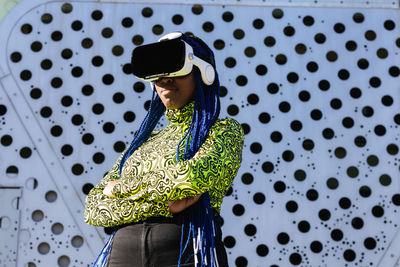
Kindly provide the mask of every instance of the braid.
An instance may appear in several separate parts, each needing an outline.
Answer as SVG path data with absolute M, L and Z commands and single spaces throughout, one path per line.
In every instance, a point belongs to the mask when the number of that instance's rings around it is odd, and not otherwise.
M 211 64 L 214 68 L 215 70 L 216 66 L 213 51 L 208 47 L 206 43 L 199 38 L 190 33 L 191 34 L 183 34 L 181 38 L 187 43 L 192 46 L 195 55 L 198 57 Z
M 177 146 L 177 160 L 180 161 L 180 156 L 179 149 L 183 141 L 185 145 L 184 156 L 184 160 L 192 158 L 197 152 L 206 139 L 209 129 L 218 117 L 220 112 L 220 99 L 219 101 L 220 86 L 217 71 L 215 78 L 214 83 L 208 86 L 201 82 L 200 73 L 197 67 L 194 67 L 194 71 L 196 82 L 195 101 L 191 124 L 186 134 Z M 212 51 L 200 38 L 192 36 L 182 35 L 183 40 L 193 47 L 194 54 L 200 58 L 208 62 L 215 67 L 214 53 Z

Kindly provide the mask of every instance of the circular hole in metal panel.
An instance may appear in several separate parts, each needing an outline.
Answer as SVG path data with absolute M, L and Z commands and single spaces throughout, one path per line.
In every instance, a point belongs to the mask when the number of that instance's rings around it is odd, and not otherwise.
M 70 258 L 68 256 L 64 255 L 59 257 L 57 263 L 58 261 L 58 266 L 62 267 L 66 267 L 70 265 Z
M 32 213 L 32 217 L 33 221 L 38 222 L 42 221 L 44 217 L 44 213 L 40 210 L 36 210 Z
M 45 196 L 46 201 L 50 202 L 51 203 L 57 200 L 57 193 L 54 191 L 48 191 Z
M 33 190 L 37 188 L 38 184 L 38 182 L 36 178 L 31 177 L 29 178 L 25 181 L 25 188 L 30 189 L 28 190 Z
M 78 236 L 74 236 L 71 241 L 72 246 L 76 248 L 80 248 L 83 244 L 84 240 L 81 236 L 77 235 Z
M 6 176 L 10 178 L 14 178 L 18 176 L 18 171 L 19 173 L 18 167 L 17 167 L 13 165 L 9 166 L 8 166 L 6 170 Z
M 50 250 L 50 245 L 48 243 L 44 242 L 43 242 L 39 244 L 38 247 L 38 252 L 43 255 L 48 254 Z
M 52 233 L 58 235 L 62 233 L 64 229 L 64 226 L 60 223 L 54 223 L 51 228 Z
M 11 224 L 11 220 L 10 218 L 6 216 L 2 216 L 1 218 L 0 216 L 0 230 L 6 230 L 10 228 Z

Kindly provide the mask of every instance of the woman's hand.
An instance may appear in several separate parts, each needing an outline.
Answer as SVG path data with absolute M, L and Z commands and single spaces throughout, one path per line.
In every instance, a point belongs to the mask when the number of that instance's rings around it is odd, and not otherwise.
M 171 213 L 178 213 L 184 210 L 192 205 L 198 201 L 201 195 L 200 193 L 199 195 L 198 195 L 194 197 L 180 200 L 172 201 L 168 202 L 169 209 Z
M 111 193 L 113 188 L 118 181 L 119 180 L 112 180 L 114 181 L 109 181 L 105 188 L 103 190 L 103 194 L 111 198 L 115 198 L 115 196 Z

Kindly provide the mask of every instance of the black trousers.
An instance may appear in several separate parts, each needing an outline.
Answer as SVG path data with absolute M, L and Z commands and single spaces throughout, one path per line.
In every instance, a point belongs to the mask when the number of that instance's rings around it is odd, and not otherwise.
M 182 221 L 180 215 L 172 219 L 161 217 L 151 218 L 143 222 L 130 224 L 123 226 L 118 229 L 114 238 L 112 247 L 107 267 L 167 267 L 178 266 L 178 262 L 180 251 Z M 215 245 L 217 253 L 219 267 L 224 267 L 228 266 L 226 252 L 222 240 L 222 234 L 219 226 L 216 222 L 216 228 Z M 182 257 L 180 266 L 185 267 L 194 266 L 193 247 L 192 240 L 189 240 L 188 246 Z M 189 227 L 184 227 L 183 245 L 185 244 L 187 237 L 186 229 Z

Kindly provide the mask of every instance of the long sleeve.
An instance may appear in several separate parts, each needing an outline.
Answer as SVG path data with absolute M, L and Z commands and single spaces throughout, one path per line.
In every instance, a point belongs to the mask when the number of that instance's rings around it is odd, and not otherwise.
M 88 224 L 105 227 L 121 225 L 126 223 L 142 221 L 155 216 L 171 217 L 174 215 L 169 211 L 168 202 L 194 196 L 207 191 L 210 195 L 212 207 L 219 211 L 221 206 L 222 200 L 236 175 L 240 165 L 244 138 L 243 131 L 239 123 L 232 119 L 217 120 L 208 132 L 208 136 L 196 155 L 191 160 L 176 162 L 176 146 L 184 136 L 190 124 L 194 103 L 191 103 L 180 109 L 174 110 L 167 110 L 166 116 L 170 123 L 162 130 L 153 131 L 148 139 L 128 158 L 123 167 L 121 177 L 119 177 L 119 167 L 120 161 L 125 151 L 121 155 L 107 174 L 89 193 L 86 199 L 84 219 Z M 110 198 L 102 193 L 109 181 L 118 180 L 111 192 L 116 198 Z
M 237 171 L 240 166 L 243 143 L 243 131 L 239 123 L 231 119 L 217 121 L 210 130 L 208 137 L 201 147 L 198 154 L 190 160 L 185 161 L 181 161 L 145 174 L 141 177 L 130 177 L 121 179 L 114 187 L 112 192 L 117 198 L 122 199 L 154 201 L 159 201 L 164 202 L 191 197 L 204 192 L 209 191 L 212 199 L 220 200 L 225 194 L 237 173 Z M 218 207 L 220 203 L 211 203 Z
M 124 151 L 110 170 L 98 184 L 90 190 L 85 202 L 85 206 L 84 219 L 86 223 L 99 226 L 112 226 L 128 222 L 137 216 L 134 212 L 139 209 L 134 209 L 134 201 L 127 199 L 110 198 L 103 194 L 103 190 L 109 181 L 116 180 L 119 178 L 119 163 L 125 151 Z
M 125 152 L 124 150 L 110 170 L 98 184 L 90 190 L 85 202 L 85 206 L 84 219 L 86 223 L 96 226 L 108 227 L 121 225 L 127 223 L 140 221 L 146 219 L 149 215 L 154 216 L 159 216 L 172 217 L 172 213 L 170 213 L 167 203 L 163 202 L 155 201 L 134 200 L 127 198 L 111 198 L 103 194 L 103 190 L 110 181 L 119 179 L 119 167 L 120 161 Z

